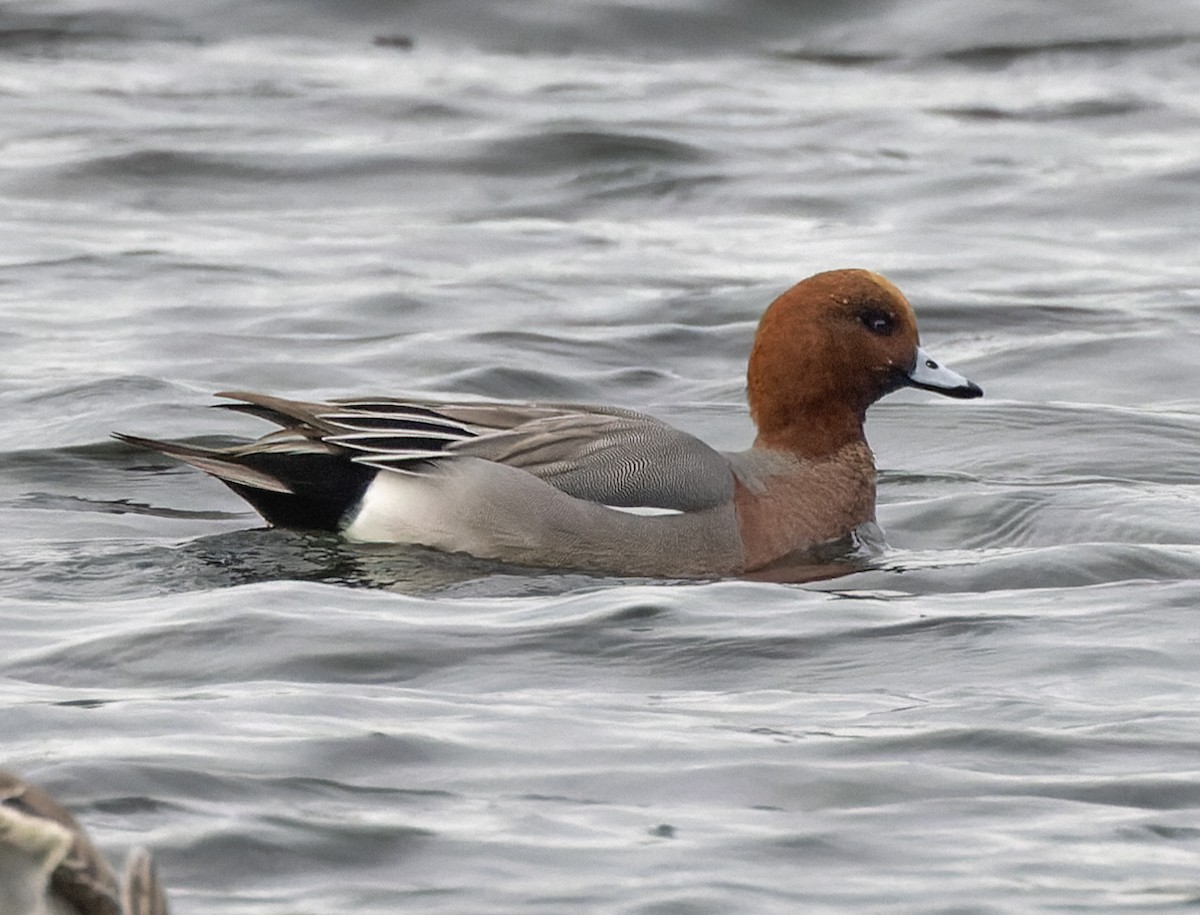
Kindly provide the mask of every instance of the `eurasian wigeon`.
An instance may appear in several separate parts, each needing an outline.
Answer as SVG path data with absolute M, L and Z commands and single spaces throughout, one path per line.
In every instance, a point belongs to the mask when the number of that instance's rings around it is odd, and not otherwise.
M 75 818 L 46 792 L 8 772 L 0 770 L 0 913 L 15 915 L 168 915 L 166 898 L 149 854 L 140 849 L 132 853 L 127 863 L 124 881 L 120 885 L 110 866 L 99 853 Z
M 755 572 L 846 536 L 875 517 L 875 467 L 863 430 L 866 409 L 884 395 L 907 385 L 959 398 L 981 397 L 981 388 L 930 358 L 920 346 L 915 317 L 906 297 L 887 279 L 866 270 L 846 269 L 816 274 L 788 289 L 769 306 L 758 327 L 748 362 L 748 401 L 758 435 L 749 450 L 726 454 L 641 412 L 603 407 L 373 398 L 311 403 L 241 392 L 219 394 L 239 402 L 225 407 L 258 416 L 282 427 L 255 442 L 219 450 L 121 435 L 120 439 L 174 456 L 221 479 L 273 525 L 338 531 L 351 540 L 415 544 L 526 565 L 666 577 L 718 577 Z

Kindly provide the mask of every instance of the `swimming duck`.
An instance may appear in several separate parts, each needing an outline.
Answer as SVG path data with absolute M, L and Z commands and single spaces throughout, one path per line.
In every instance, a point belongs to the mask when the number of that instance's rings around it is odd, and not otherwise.
M 274 525 L 337 531 L 353 541 L 417 544 L 525 565 L 664 577 L 715 577 L 753 573 L 847 536 L 875 518 L 875 466 L 863 429 L 867 407 L 905 385 L 963 399 L 982 396 L 980 387 L 935 361 L 921 348 L 913 309 L 898 288 L 878 274 L 857 268 L 818 273 L 792 286 L 769 305 L 757 328 L 747 367 L 748 403 L 758 434 L 748 450 L 727 454 L 642 412 L 606 407 L 376 397 L 313 403 L 242 391 L 218 394 L 236 402 L 222 406 L 268 420 L 281 428 L 249 444 L 219 450 L 119 434 L 118 438 L 177 458 L 219 478 Z

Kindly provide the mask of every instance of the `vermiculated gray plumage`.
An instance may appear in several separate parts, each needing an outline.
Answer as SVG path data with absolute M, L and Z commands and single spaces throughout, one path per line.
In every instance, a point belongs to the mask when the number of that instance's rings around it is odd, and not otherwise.
M 419 401 L 382 398 L 310 403 L 244 392 L 218 394 L 239 401 L 222 407 L 272 421 L 282 428 L 246 445 L 216 450 L 119 434 L 117 438 L 177 457 L 221 479 L 250 502 L 269 522 L 285 526 L 336 529 L 377 472 L 421 473 L 432 464 L 469 456 L 522 470 L 578 499 L 616 507 L 695 511 L 726 503 L 732 496 L 733 480 L 728 459 L 696 438 L 644 414 L 626 410 L 571 406 Z

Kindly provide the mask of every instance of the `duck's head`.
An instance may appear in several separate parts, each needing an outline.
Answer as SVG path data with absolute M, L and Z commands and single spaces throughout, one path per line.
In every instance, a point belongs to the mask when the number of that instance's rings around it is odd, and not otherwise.
M 866 270 L 846 269 L 815 274 L 787 290 L 770 305 L 759 324 L 749 362 L 747 395 L 762 446 L 781 448 L 809 457 L 825 456 L 862 437 L 862 425 L 866 409 L 882 396 L 907 385 L 958 398 L 981 397 L 981 388 L 933 360 L 920 346 L 915 316 L 905 296 L 886 278 Z

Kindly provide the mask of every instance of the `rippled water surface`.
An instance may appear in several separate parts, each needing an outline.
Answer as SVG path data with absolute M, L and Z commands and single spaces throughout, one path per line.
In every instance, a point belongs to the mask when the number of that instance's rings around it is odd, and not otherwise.
M 690 2 L 190 2 L 29 0 L 0 5 L 0 423 L 0 692 L 2 761 L 68 802 L 114 859 L 135 843 L 155 849 L 177 913 L 667 913 L 1177 911 L 1200 905 L 1200 263 L 1200 4 L 694 1 Z M 752 328 L 769 299 L 803 275 L 845 265 L 886 272 L 915 302 L 926 348 L 985 387 L 982 402 L 898 393 L 870 413 L 886 549 L 844 577 L 808 585 L 635 581 L 507 568 L 468 559 L 269 530 L 219 483 L 108 439 L 112 429 L 169 437 L 259 434 L 255 420 L 205 409 L 216 389 L 266 390 L 300 398 L 401 392 L 608 403 L 645 409 L 728 449 L 747 444 L 742 378 Z

